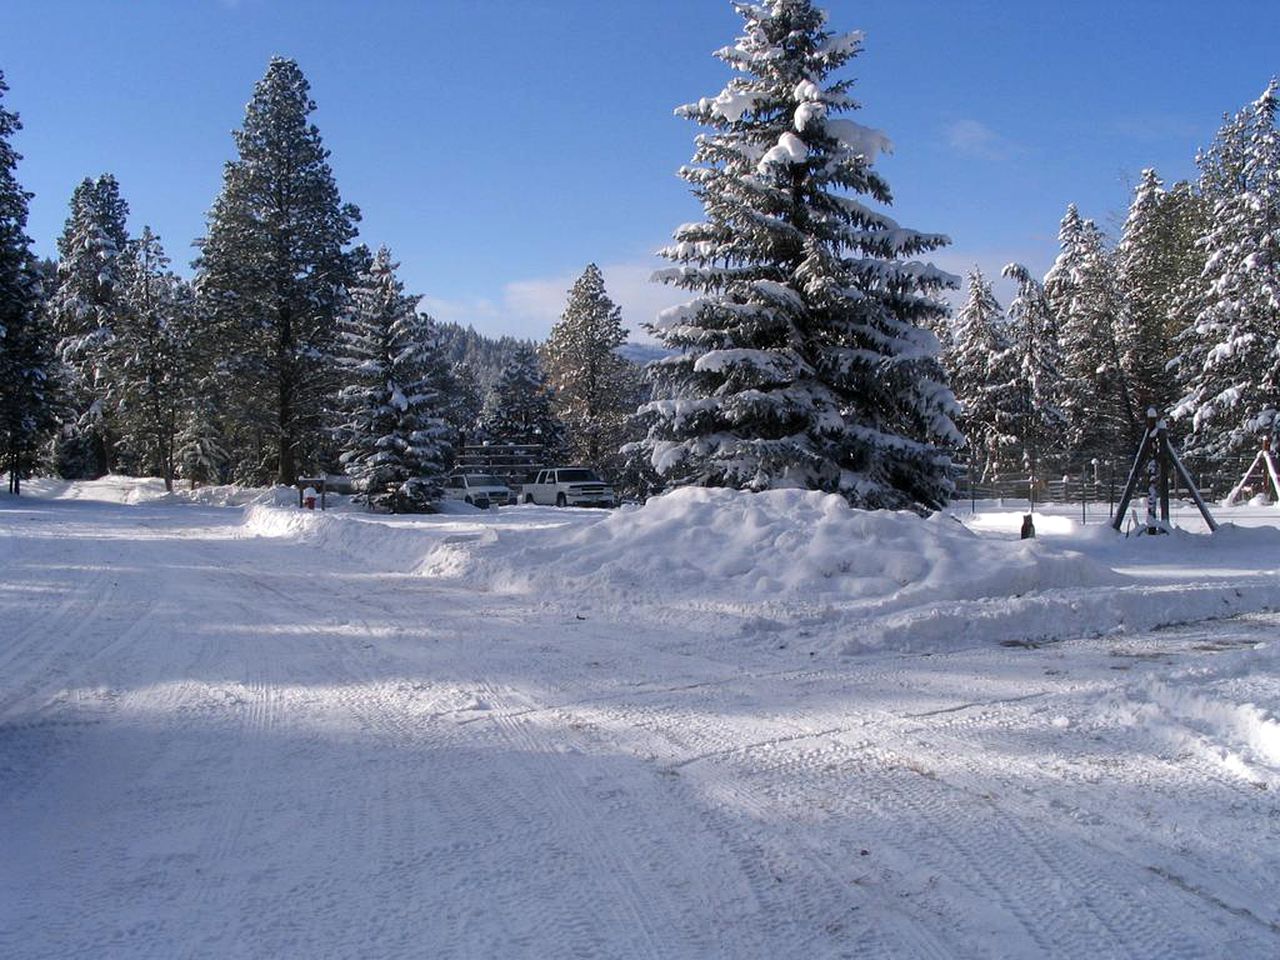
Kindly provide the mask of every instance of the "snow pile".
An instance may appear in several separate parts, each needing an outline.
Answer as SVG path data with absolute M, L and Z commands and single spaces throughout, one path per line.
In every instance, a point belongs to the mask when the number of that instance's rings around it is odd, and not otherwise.
M 438 524 L 426 525 L 424 521 L 389 524 L 381 521 L 376 515 L 340 514 L 299 509 L 281 509 L 263 505 L 246 506 L 244 532 L 250 536 L 273 537 L 292 537 L 303 543 L 337 553 L 358 569 L 403 572 L 412 571 L 421 563 L 424 553 L 435 544 L 497 539 L 491 531 L 451 532 L 448 527 Z
M 165 491 L 163 479 L 155 477 L 136 477 L 113 474 L 94 480 L 66 480 L 44 477 L 23 481 L 23 495 L 47 499 L 91 501 L 129 505 L 149 503 L 191 503 L 207 506 L 242 506 L 252 504 L 284 507 L 297 505 L 298 493 L 296 488 L 281 485 L 267 488 L 232 485 L 203 485 L 191 489 L 184 481 L 176 481 L 172 492 Z M 348 499 L 329 494 L 331 503 Z
M 721 636 L 757 637 L 780 645 L 796 640 L 840 654 L 872 649 L 935 650 L 994 643 L 1033 646 L 1073 637 L 1111 635 L 1280 608 L 1280 577 L 1258 558 L 1280 554 L 1280 530 L 1225 527 L 1214 537 L 1178 533 L 1172 537 L 1124 539 L 1103 525 L 1083 526 L 1063 516 L 1037 523 L 1047 536 L 1026 542 L 989 519 L 970 529 L 953 516 L 853 510 L 839 496 L 785 489 L 757 494 L 685 487 L 636 507 L 603 512 L 525 506 L 422 517 L 397 517 L 252 506 L 246 509 L 246 534 L 290 538 L 340 554 L 342 563 L 365 569 L 421 574 L 471 590 L 529 596 L 585 614 L 677 626 L 700 621 Z
M 167 498 L 181 502 L 190 502 L 210 506 L 243 506 L 247 505 L 298 506 L 298 490 L 292 487 L 280 485 L 264 489 L 234 485 L 212 485 L 193 488 L 176 488 Z M 336 497 L 332 494 L 328 494 L 331 501 Z
M 570 581 L 577 591 L 623 591 L 629 598 L 650 597 L 678 603 L 681 598 L 758 603 L 786 600 L 856 601 L 868 609 L 899 608 L 930 600 L 1002 596 L 1048 588 L 1096 586 L 1121 583 L 1126 579 L 1083 556 L 1028 541 L 1013 544 L 979 537 L 948 516 L 938 515 L 924 521 L 912 514 L 851 510 L 841 497 L 808 491 L 781 490 L 752 494 L 720 489 L 684 488 L 650 500 L 644 507 L 618 510 L 585 527 L 552 528 L 536 532 L 515 550 L 475 550 L 472 545 L 444 545 L 426 559 L 424 574 L 460 577 L 500 590 L 553 591 Z

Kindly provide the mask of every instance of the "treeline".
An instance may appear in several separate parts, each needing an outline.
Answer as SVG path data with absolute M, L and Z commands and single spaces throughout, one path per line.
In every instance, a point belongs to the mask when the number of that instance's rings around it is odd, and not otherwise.
M 438 495 L 441 481 L 461 443 L 487 438 L 546 444 L 548 456 L 581 456 L 597 467 L 612 468 L 625 414 L 635 409 L 634 372 L 613 350 L 626 339 L 619 311 L 606 297 L 599 269 L 589 266 L 541 355 L 529 341 L 485 339 L 469 329 L 434 323 L 402 289 L 390 251 L 355 244 L 360 211 L 340 198 L 318 130 L 307 118 L 316 107 L 297 63 L 277 57 L 255 89 L 202 237 L 190 282 L 174 272 L 158 238 L 146 226 L 136 238 L 128 233 L 129 206 L 112 174 L 86 179 L 74 190 L 56 264 L 35 261 L 25 235 L 27 194 L 17 185 L 11 135 L 21 128 L 15 113 L 0 110 L 0 219 L 3 263 L 3 417 L 11 492 L 36 469 L 82 479 L 120 471 L 199 483 L 292 484 L 301 473 L 345 470 L 373 503 L 397 510 L 425 509 Z
M 1259 99 L 1225 120 L 1213 143 L 1198 155 L 1199 178 L 1166 185 L 1155 170 L 1143 170 L 1118 239 L 1114 243 L 1072 204 L 1060 223 L 1060 253 L 1042 281 L 1016 263 L 1005 268 L 1017 292 L 1006 310 L 995 299 L 990 280 L 976 270 L 968 276 L 968 298 L 950 323 L 939 326 L 944 364 L 964 412 L 958 420 L 968 440 L 966 456 L 975 477 L 985 480 L 1049 476 L 1086 470 L 1093 460 L 1122 463 L 1134 456 L 1149 407 L 1175 419 L 1185 454 L 1206 467 L 1252 455 L 1262 440 L 1276 437 L 1280 404 L 1280 139 L 1276 128 L 1277 85 L 1274 80 Z
M 53 273 L 34 262 L 24 233 L 27 196 L 14 180 L 16 115 L 0 111 L 0 321 L 4 329 L 2 417 L 11 485 L 38 464 L 73 476 L 125 469 L 199 481 L 293 482 L 300 472 L 341 468 L 359 479 L 367 497 L 394 510 L 427 506 L 460 443 L 480 437 L 545 445 L 549 455 L 602 467 L 638 491 L 687 484 L 754 490 L 795 487 L 836 493 L 854 506 L 929 511 L 954 494 L 957 451 L 979 476 L 1038 475 L 1129 455 L 1148 405 L 1183 420 L 1190 452 L 1220 457 L 1275 433 L 1280 405 L 1280 173 L 1275 86 L 1226 124 L 1199 160 L 1200 179 L 1166 188 L 1155 173 L 1145 173 L 1117 243 L 1071 206 L 1061 224 L 1061 253 L 1043 280 L 1016 264 L 1005 269 L 1018 291 L 1005 311 L 977 272 L 953 323 L 944 296 L 956 279 L 926 261 L 949 238 L 903 227 L 884 211 L 893 193 L 874 165 L 889 138 L 845 116 L 859 107 L 841 70 L 862 51 L 861 32 L 834 33 L 811 0 L 764 0 L 738 6 L 744 33 L 717 53 L 735 73 L 724 89 L 676 111 L 699 127 L 693 160 L 679 171 L 703 207 L 703 219 L 677 228 L 658 279 L 687 291 L 691 299 L 646 325 L 664 350 L 640 377 L 618 354 L 626 333 L 595 266 L 585 269 L 547 342 L 489 345 L 432 321 L 401 288 L 391 253 L 356 244 L 359 211 L 339 196 L 317 128 L 306 80 L 294 62 L 276 58 L 256 87 L 188 283 L 172 273 L 155 236 L 125 234 L 126 205 L 110 175 L 87 181 L 76 191 Z

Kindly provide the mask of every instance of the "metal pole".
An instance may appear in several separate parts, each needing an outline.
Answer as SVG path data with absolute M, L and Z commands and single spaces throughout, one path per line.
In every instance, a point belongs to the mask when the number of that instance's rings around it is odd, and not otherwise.
M 1170 521 L 1170 459 L 1168 455 L 1170 448 L 1166 422 L 1162 418 L 1157 424 L 1161 519 L 1165 532 L 1169 532 L 1171 528 Z
M 1109 509 L 1109 518 L 1114 517 L 1115 507 L 1115 462 L 1113 458 L 1109 465 L 1108 499 Z

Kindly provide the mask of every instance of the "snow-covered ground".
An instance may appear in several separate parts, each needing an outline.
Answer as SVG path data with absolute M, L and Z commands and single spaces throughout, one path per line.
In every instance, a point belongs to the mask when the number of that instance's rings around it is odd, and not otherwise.
M 112 478 L 91 484 L 32 482 L 22 499 L 0 499 L 0 957 L 190 957 L 1143 958 L 1280 956 L 1280 643 L 1280 511 L 1264 506 L 1218 511 L 1224 529 L 1210 538 L 1183 508 L 1184 533 L 1123 539 L 1105 528 L 1105 504 L 1037 511 L 1037 541 L 1018 541 L 1019 505 L 980 504 L 930 519 L 854 512 L 819 494 L 686 491 L 611 513 L 526 506 L 413 518 L 372 517 L 344 504 L 324 515 L 296 510 L 289 493 L 215 489 L 166 496 L 156 482 Z

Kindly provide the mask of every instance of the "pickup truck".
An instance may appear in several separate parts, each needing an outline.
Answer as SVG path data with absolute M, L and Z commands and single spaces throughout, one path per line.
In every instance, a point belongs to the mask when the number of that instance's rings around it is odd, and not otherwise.
M 610 507 L 617 506 L 617 498 L 613 488 L 588 467 L 563 467 L 546 469 L 539 472 L 532 481 L 523 485 L 523 499 L 526 504 L 554 505 L 559 507 L 572 506 L 587 506 Z
M 507 505 L 515 502 L 515 496 L 512 490 L 500 479 L 492 475 L 468 473 L 456 473 L 447 478 L 444 485 L 444 495 L 446 499 L 457 499 L 486 510 L 491 505 Z

